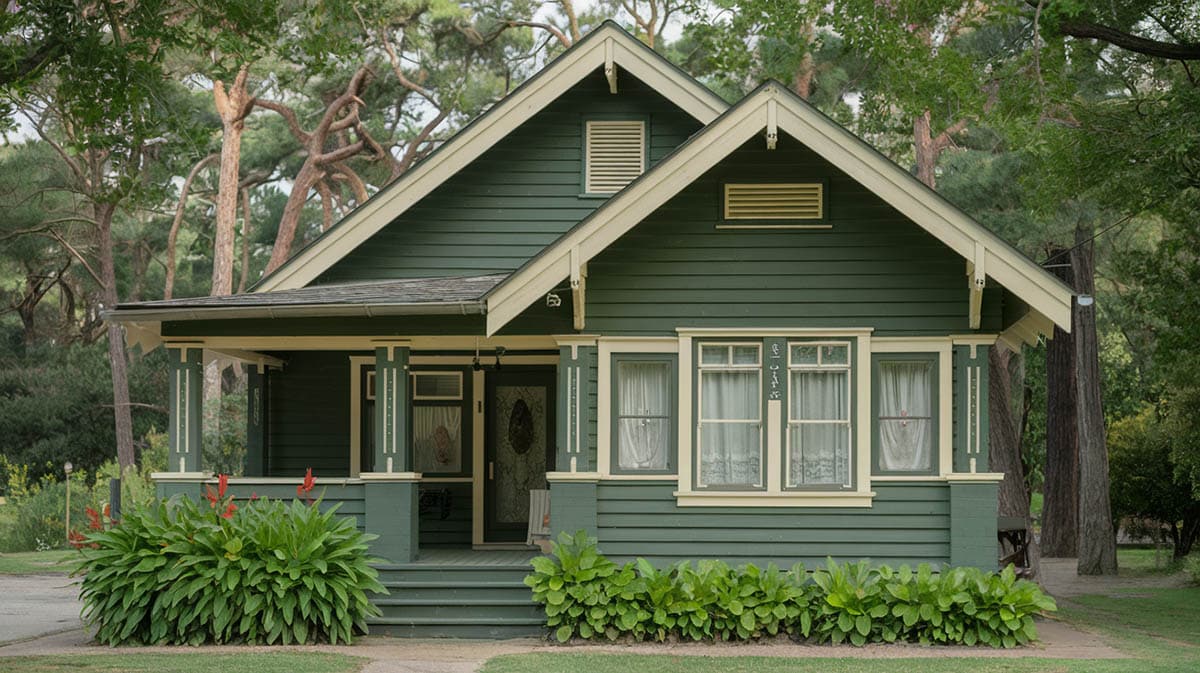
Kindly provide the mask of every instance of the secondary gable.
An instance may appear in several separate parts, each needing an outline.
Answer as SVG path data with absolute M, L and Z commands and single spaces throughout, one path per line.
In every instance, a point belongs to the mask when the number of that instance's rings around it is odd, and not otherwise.
M 490 274 L 515 270 L 605 202 L 606 198 L 582 195 L 583 127 L 588 119 L 641 119 L 647 122 L 649 166 L 654 165 L 701 128 L 699 122 L 648 85 L 629 75 L 622 77 L 617 94 L 612 94 L 602 69 L 596 70 L 359 246 L 318 277 L 316 284 L 382 279 Z
M 874 328 L 878 336 L 968 333 L 968 302 L 962 259 L 944 244 L 846 174 L 790 136 L 781 133 L 776 150 L 768 150 L 760 137 L 746 142 L 587 263 L 586 331 L 605 334 L 674 335 L 678 327 Z M 825 190 L 825 218 L 816 224 L 828 229 L 723 229 L 722 186 L 729 182 L 822 182 Z M 996 332 L 1002 328 L 1002 292 L 996 286 L 984 292 L 981 330 Z

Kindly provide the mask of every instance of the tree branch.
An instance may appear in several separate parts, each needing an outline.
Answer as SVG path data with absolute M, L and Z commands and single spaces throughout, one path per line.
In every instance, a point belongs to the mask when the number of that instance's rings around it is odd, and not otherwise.
M 564 47 L 568 48 L 573 45 L 571 39 L 559 29 L 551 24 L 543 22 L 520 20 L 506 20 L 506 25 L 510 27 L 529 27 L 543 30 L 554 36 Z

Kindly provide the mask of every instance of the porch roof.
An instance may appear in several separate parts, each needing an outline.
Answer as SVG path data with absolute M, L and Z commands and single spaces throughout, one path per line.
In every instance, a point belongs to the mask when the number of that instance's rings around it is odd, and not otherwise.
M 463 314 L 479 314 L 484 312 L 483 296 L 506 278 L 508 274 L 406 279 L 311 286 L 295 289 L 224 296 L 208 296 L 118 304 L 115 309 L 104 312 L 103 318 L 119 322 L 268 317 L 359 316 Z

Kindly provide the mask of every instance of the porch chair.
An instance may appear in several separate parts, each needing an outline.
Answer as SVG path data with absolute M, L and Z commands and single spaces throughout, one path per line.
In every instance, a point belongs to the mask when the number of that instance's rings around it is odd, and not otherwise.
M 528 526 L 527 545 L 539 547 L 543 553 L 548 553 L 550 546 L 550 494 L 548 489 L 531 489 L 530 494 L 529 521 Z

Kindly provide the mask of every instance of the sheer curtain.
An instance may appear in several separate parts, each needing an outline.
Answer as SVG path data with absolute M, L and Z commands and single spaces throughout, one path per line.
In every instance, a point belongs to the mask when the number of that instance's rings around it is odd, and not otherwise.
M 850 456 L 849 451 L 849 372 L 845 370 L 832 371 L 794 371 L 791 375 L 791 407 L 789 484 L 824 484 L 849 485 Z
M 646 362 L 618 361 L 618 464 L 621 469 L 666 470 L 668 465 L 670 430 L 670 364 L 665 362 Z
M 932 468 L 933 433 L 932 412 L 933 367 L 929 362 L 895 362 L 880 362 L 879 373 L 879 468 L 891 471 L 926 471 Z
M 761 481 L 761 411 L 759 371 L 710 371 L 701 371 L 700 439 L 701 445 L 700 468 L 700 480 L 703 485 L 758 485 Z

